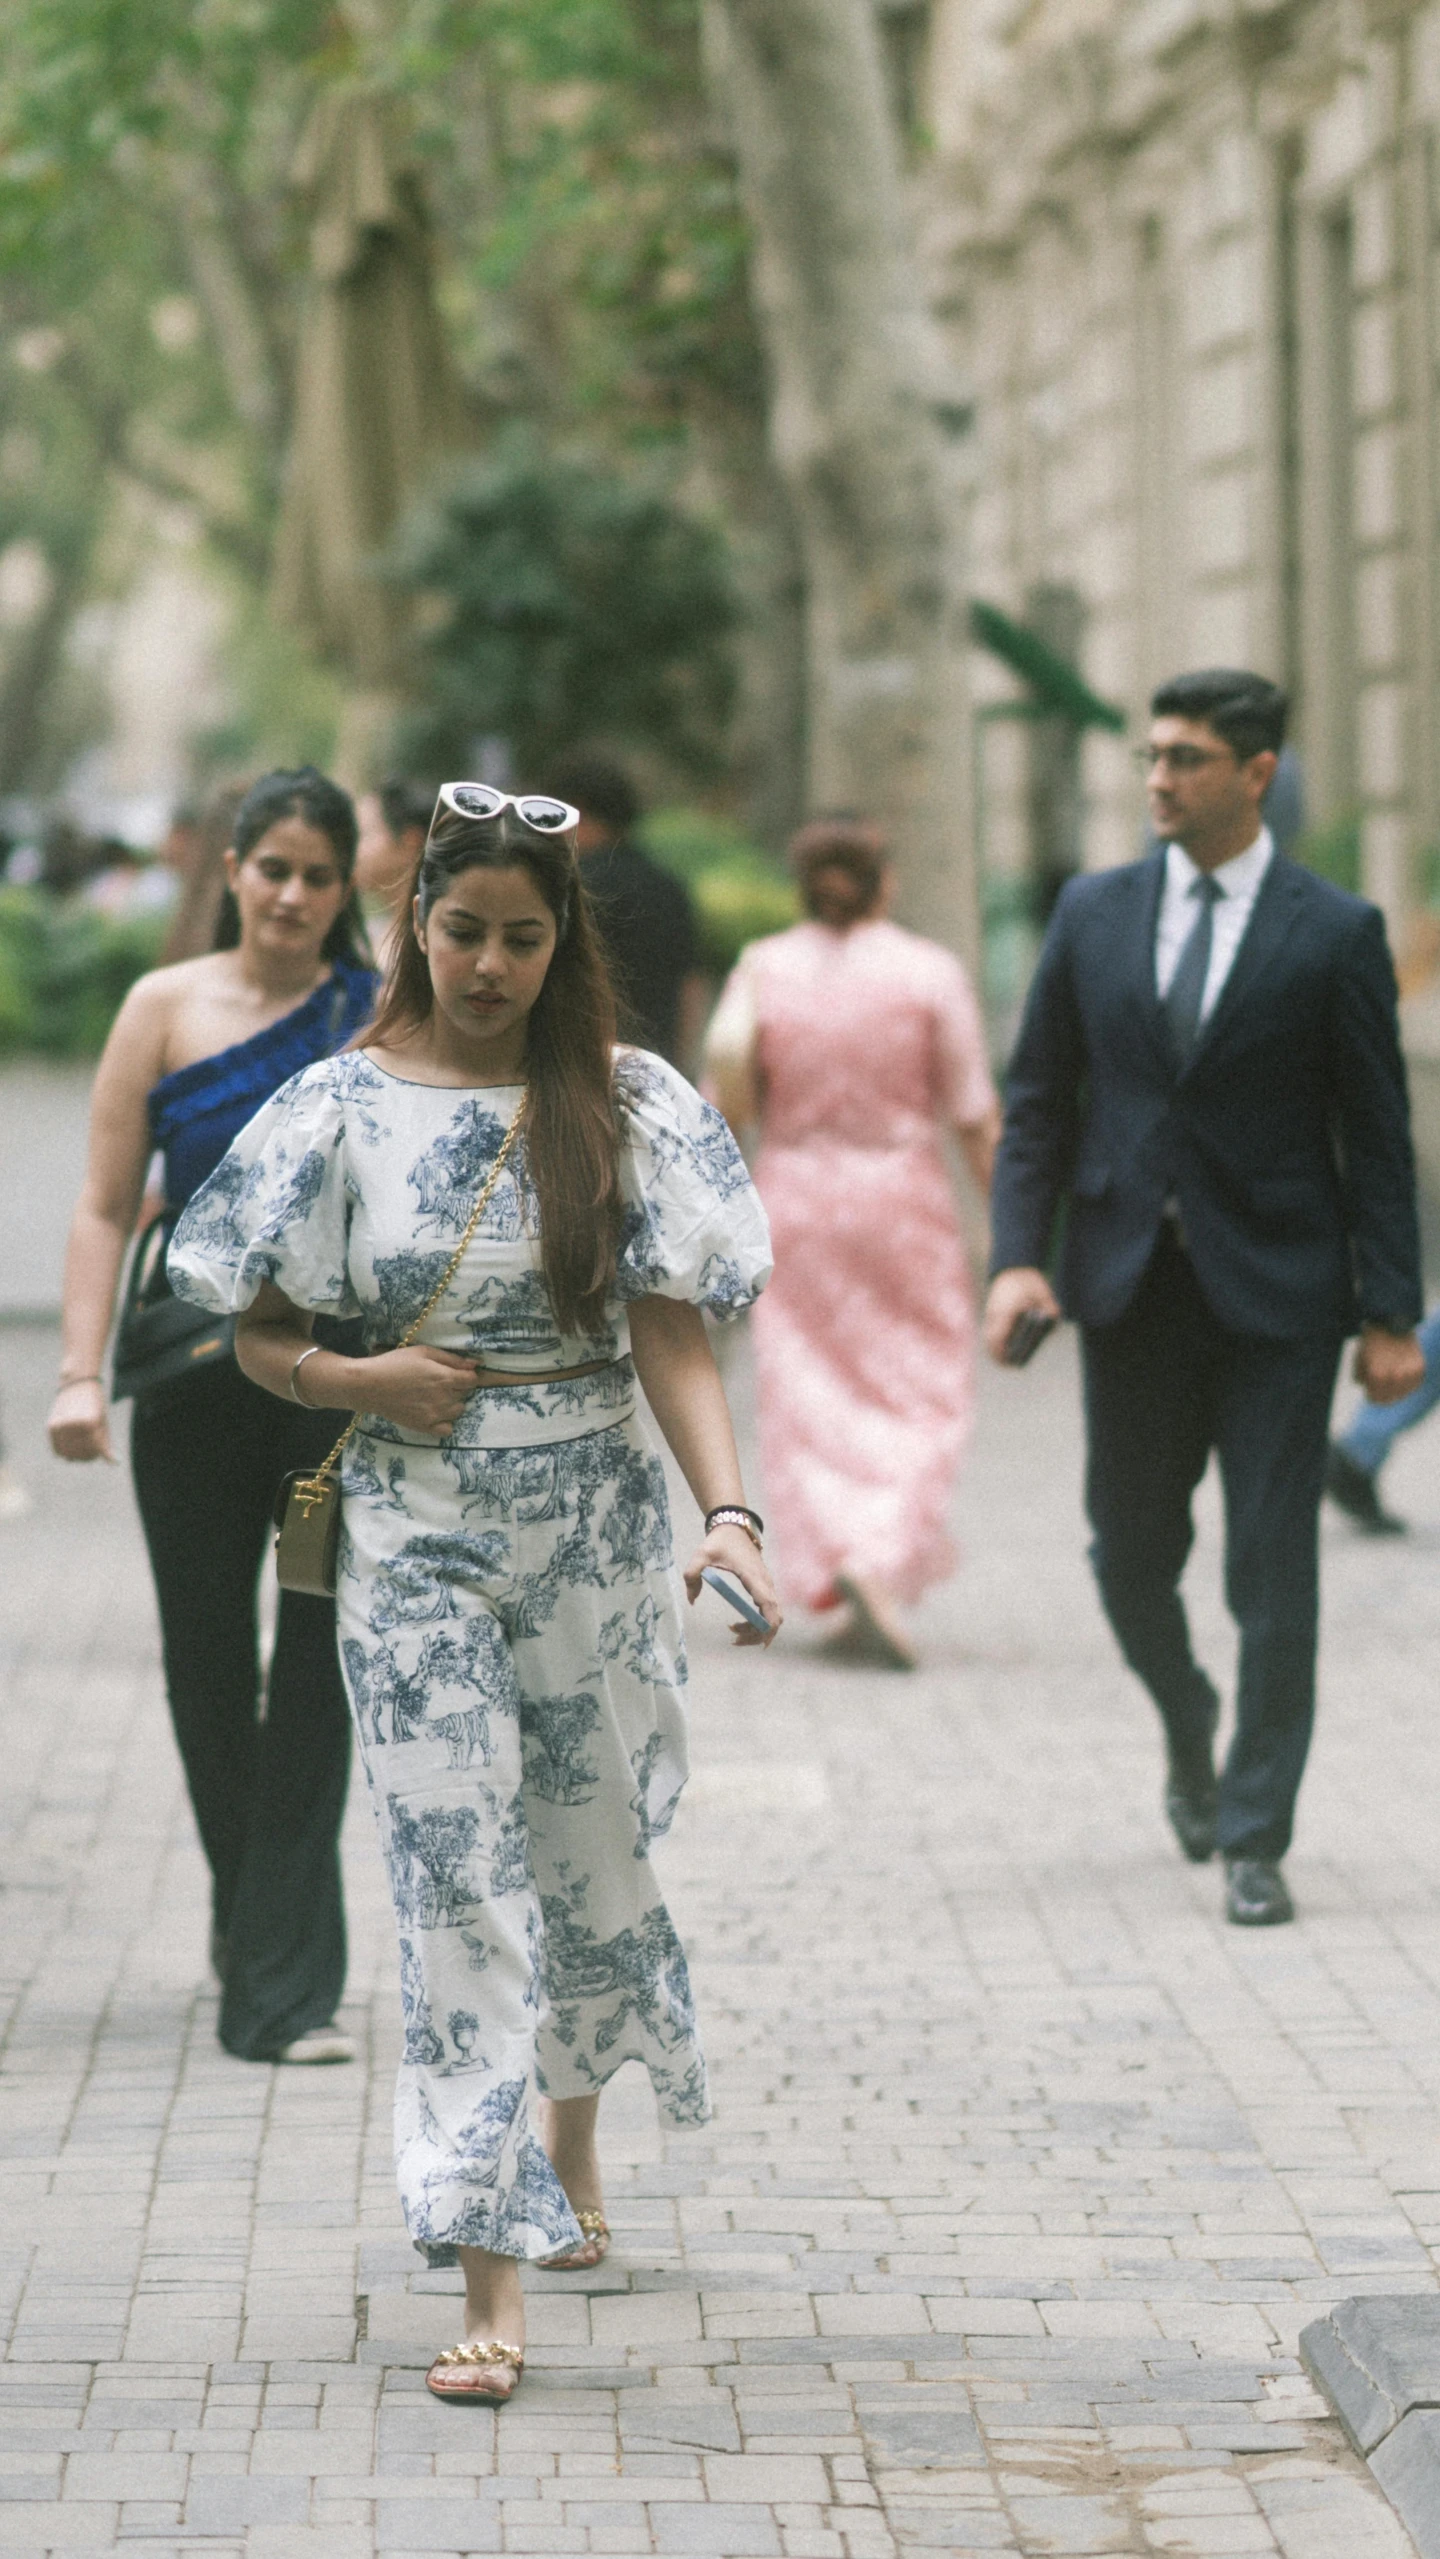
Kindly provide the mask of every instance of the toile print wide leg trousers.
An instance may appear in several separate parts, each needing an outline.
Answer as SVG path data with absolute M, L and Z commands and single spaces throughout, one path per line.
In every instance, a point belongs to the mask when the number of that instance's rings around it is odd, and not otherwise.
M 534 2089 L 561 2099 L 595 2093 L 626 2059 L 645 2064 L 665 2115 L 680 2125 L 704 2121 L 709 2105 L 685 1958 L 656 1883 L 648 1850 L 668 1825 L 685 1778 L 684 1662 L 663 1468 L 632 1419 L 554 1443 L 506 1449 L 420 1444 L 358 1434 L 346 1451 L 339 1598 L 341 1656 L 396 1908 L 405 2040 L 396 2093 L 396 2166 L 409 2235 L 433 2264 L 453 2263 L 459 2244 L 532 2259 L 577 2244 L 579 2230 L 534 2129 Z

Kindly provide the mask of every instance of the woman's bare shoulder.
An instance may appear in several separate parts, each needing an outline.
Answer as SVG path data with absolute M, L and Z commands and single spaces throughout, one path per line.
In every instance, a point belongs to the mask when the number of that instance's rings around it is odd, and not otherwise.
M 233 1035 L 224 1021 L 223 998 L 233 979 L 229 954 L 207 954 L 152 969 L 133 982 L 118 1012 L 107 1043 L 106 1060 L 150 1081 L 174 1066 L 206 1052 L 206 1033 L 214 1028 L 216 1035 L 210 1045 L 221 1046 Z M 210 1007 L 223 1007 L 212 1016 Z
M 168 1015 L 176 1005 L 211 992 L 218 992 L 229 983 L 232 973 L 228 953 L 208 953 L 156 967 L 140 976 L 131 987 L 125 1002 L 143 1016 Z

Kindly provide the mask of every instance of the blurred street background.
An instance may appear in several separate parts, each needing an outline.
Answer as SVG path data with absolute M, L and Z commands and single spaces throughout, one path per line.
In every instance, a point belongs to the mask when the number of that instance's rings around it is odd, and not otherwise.
M 647 841 L 695 890 L 710 973 L 795 911 L 779 854 L 815 808 L 854 807 L 884 820 L 900 864 L 900 915 L 978 964 L 1002 1054 L 1046 914 L 1069 871 L 1133 854 L 1145 820 L 1129 749 L 1154 682 L 1183 664 L 1252 664 L 1291 687 L 1302 785 L 1286 825 L 1309 861 L 1383 904 L 1408 993 L 1426 1159 L 1440 1181 L 1440 1008 L 1426 997 L 1440 942 L 1440 457 L 1435 374 L 1440 18 L 1417 0 L 1339 12 L 1323 0 L 1219 10 L 1195 0 L 561 0 L 307 0 L 121 11 L 18 0 L 8 15 L 0 253 L 0 1043 L 13 1054 L 93 1055 L 125 983 L 162 943 L 216 795 L 270 765 L 312 758 L 354 788 L 468 771 L 540 784 L 558 752 L 588 742 L 630 757 L 649 806 Z
M 371 2552 L 703 2553 L 760 2559 L 1275 2553 L 1286 2559 L 1409 2559 L 1410 2542 L 1296 2364 L 1297 2331 L 1339 2297 L 1433 2289 L 1440 2230 L 1440 1969 L 1433 1809 L 1440 1769 L 1431 1666 L 1440 1632 L 1440 1497 L 1414 1440 L 1396 1453 L 1393 1490 L 1418 1522 L 1406 1544 L 1327 1529 L 1320 1723 L 1291 1873 L 1300 1926 L 1249 1933 L 1222 1924 L 1219 1871 L 1185 1866 L 1160 1815 L 1160 1753 L 1150 1707 L 1116 1663 L 1082 1557 L 1075 1364 L 1063 1335 L 1022 1379 L 991 1372 L 957 1519 L 965 1568 L 918 1616 L 925 1666 L 910 1679 L 827 1656 L 801 1632 L 762 1659 L 729 1653 L 719 1617 L 694 1624 L 694 1776 L 662 1873 L 693 1961 L 718 2107 L 705 2133 L 661 2133 L 641 2076 L 620 2074 L 602 2128 L 615 2249 L 596 2275 L 529 2278 L 531 2351 L 523 2394 L 497 2419 L 428 2402 L 422 2370 L 455 2321 L 454 2277 L 423 2274 L 400 2225 L 389 2145 L 396 2034 L 393 1927 L 364 1790 L 352 1789 L 345 1858 L 356 2069 L 288 2072 L 230 2061 L 215 2044 L 206 1888 L 164 1711 L 151 1600 L 127 1481 L 97 1468 L 36 1474 L 37 1510 L 4 1535 L 3 2145 L 0 2532 L 5 2548 L 368 2559 Z M 0 1392 L 28 1454 L 53 1376 L 53 1332 L 0 1330 Z M 1227 1658 L 1211 1503 L 1191 1580 L 1207 1657 Z
M 957 1511 L 963 1571 L 916 1615 L 921 1671 L 887 1676 L 797 1630 L 761 1663 L 696 1630 L 696 1776 L 665 1870 L 695 1965 L 719 2107 L 707 2134 L 664 2137 L 628 2074 L 605 2121 L 616 2251 L 595 2277 L 536 2279 L 531 2375 L 501 2418 L 427 2404 L 421 2372 L 455 2316 L 403 2243 L 389 2162 L 394 1940 L 365 1801 L 346 1831 L 356 2069 L 275 2073 L 220 2054 L 204 1954 L 205 1878 L 164 1713 L 153 1605 L 127 1477 L 44 1453 L 63 1239 L 80 1176 L 90 1072 L 126 987 L 161 956 L 240 785 L 310 759 L 358 793 L 463 774 L 534 787 L 575 747 L 622 756 L 647 803 L 642 842 L 691 889 L 708 978 L 799 912 L 784 846 L 816 810 L 853 809 L 888 830 L 902 921 L 965 957 L 1002 1067 L 1046 919 L 1067 876 L 1138 852 L 1146 821 L 1132 749 L 1154 684 L 1183 665 L 1253 665 L 1293 693 L 1289 850 L 1383 907 L 1395 955 L 1430 1218 L 1440 1171 L 1440 0 L 143 0 L 10 0 L 0 111 L 0 1414 L 13 1516 L 1 1517 L 0 2208 L 0 2550 L 325 2558 L 502 2550 L 804 2559 L 1069 2552 L 1405 2559 L 1411 2545 L 1296 2363 L 1298 2329 L 1342 2295 L 1434 2289 L 1440 2238 L 1436 1435 L 1403 1439 L 1384 1486 L 1410 1537 L 1367 1541 L 1327 1513 L 1320 1726 L 1292 1861 L 1297 1930 L 1226 1931 L 1216 1871 L 1183 1866 L 1162 1821 L 1155 1721 L 1102 1626 L 1084 1559 L 1076 1373 L 1065 1334 L 1024 1378 L 989 1375 Z M 1230 1667 L 1211 1485 L 1192 1583 L 1210 1665 Z

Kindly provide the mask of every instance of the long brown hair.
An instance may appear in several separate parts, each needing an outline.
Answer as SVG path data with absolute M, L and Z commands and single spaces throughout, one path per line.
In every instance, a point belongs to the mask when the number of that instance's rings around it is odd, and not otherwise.
M 557 1323 L 565 1332 L 598 1333 L 614 1278 L 623 1204 L 619 1175 L 621 1133 L 615 1073 L 616 1006 L 608 972 L 573 846 L 567 838 L 537 835 L 506 811 L 493 820 L 464 819 L 440 804 L 417 867 L 413 893 L 401 908 L 378 1012 L 361 1037 L 366 1046 L 400 1044 L 429 1020 L 435 1006 L 429 966 L 415 932 L 414 903 L 424 922 L 436 902 L 470 869 L 525 869 L 556 922 L 557 944 L 527 1025 L 526 1090 L 520 1122 L 528 1173 L 538 1204 L 542 1267 Z

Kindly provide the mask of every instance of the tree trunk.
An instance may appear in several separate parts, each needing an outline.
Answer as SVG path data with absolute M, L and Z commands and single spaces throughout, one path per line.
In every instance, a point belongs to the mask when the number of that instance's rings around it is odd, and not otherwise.
M 898 153 L 871 0 L 706 0 L 712 58 L 728 107 L 752 236 L 752 291 L 771 370 L 771 440 L 777 466 L 792 494 L 804 557 L 809 643 L 809 795 L 812 812 L 845 806 L 885 822 L 897 861 L 904 920 L 977 958 L 979 934 L 973 867 L 965 637 L 949 562 L 955 537 L 943 504 L 939 433 L 926 376 L 926 320 L 904 218 Z
M 43 605 L 26 627 L 14 637 L 0 680 L 0 795 L 18 795 L 39 784 L 47 785 L 45 710 L 59 673 L 64 643 L 74 613 L 83 593 L 100 519 L 98 508 L 90 537 L 77 541 L 61 561 L 49 560 L 52 583 Z
M 729 749 L 741 787 L 745 825 L 756 842 L 778 854 L 808 814 L 806 574 L 790 491 L 775 469 L 762 412 L 740 414 L 733 406 L 719 417 L 701 417 L 697 438 L 707 459 L 707 494 L 720 494 L 740 599 L 738 700 Z

